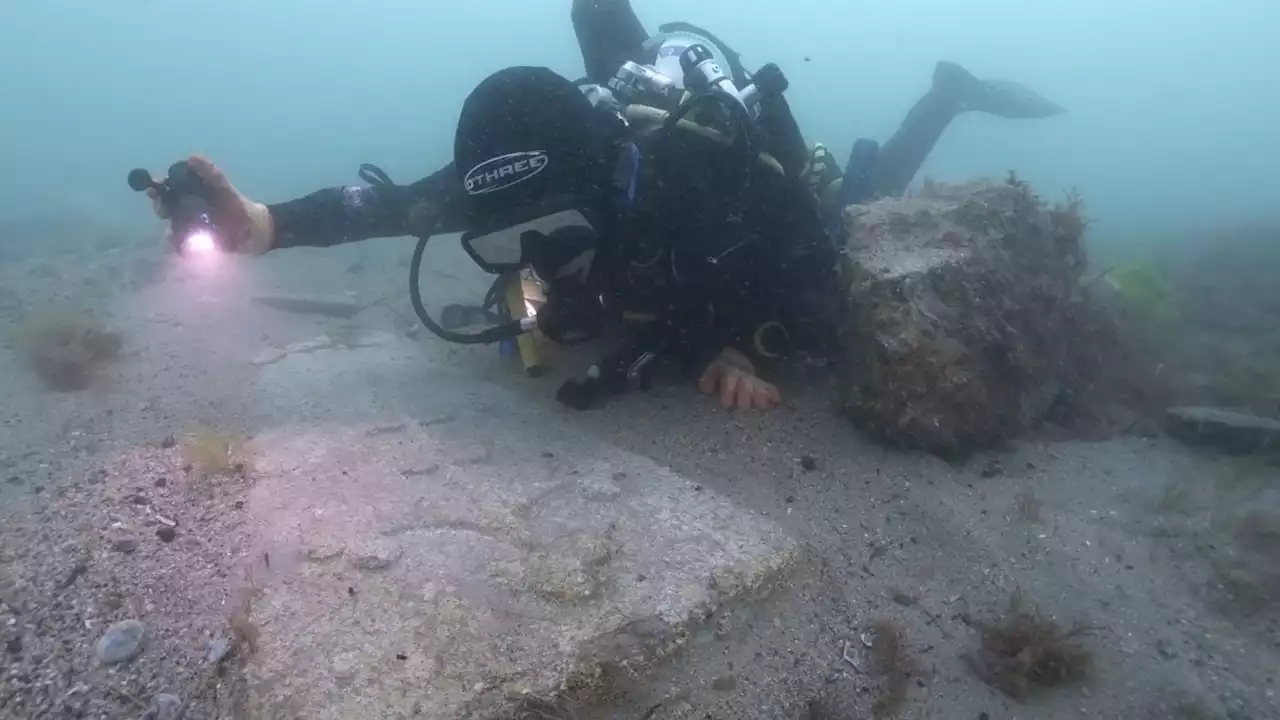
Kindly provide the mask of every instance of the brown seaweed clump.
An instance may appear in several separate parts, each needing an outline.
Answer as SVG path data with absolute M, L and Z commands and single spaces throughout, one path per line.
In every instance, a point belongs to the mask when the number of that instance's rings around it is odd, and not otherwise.
M 901 629 L 891 619 L 883 618 L 874 623 L 870 654 L 877 671 L 884 677 L 880 694 L 872 705 L 873 717 L 879 719 L 897 717 L 906 701 L 910 677 L 916 673 L 916 662 L 906 647 Z
M 566 698 L 556 699 L 547 699 L 531 695 L 523 696 L 514 711 L 513 720 L 579 720 L 579 716 L 572 701 Z
M 261 631 L 258 625 L 253 621 L 251 604 L 247 600 L 237 604 L 228 617 L 228 625 L 235 640 L 235 647 L 241 650 L 247 655 L 254 655 L 257 651 L 261 635 Z
M 201 425 L 192 429 L 183 440 L 182 447 L 183 458 L 193 472 L 200 477 L 233 475 L 242 473 L 246 467 L 243 442 L 230 433 L 211 426 Z
M 120 334 L 106 328 L 90 312 L 59 309 L 35 313 L 25 319 L 18 333 L 16 346 L 22 358 L 50 389 L 66 392 L 84 389 L 91 384 L 98 370 L 104 365 L 118 358 L 123 344 Z
M 863 665 L 849 654 L 853 648 L 847 642 L 843 650 L 843 660 L 851 664 L 860 672 L 875 673 L 878 687 L 870 707 L 870 717 L 880 720 L 899 716 L 905 704 L 911 677 L 918 673 L 917 662 L 908 649 L 901 629 L 895 621 L 889 618 L 881 618 L 873 623 L 870 632 L 859 639 L 868 648 L 864 656 L 870 663 Z M 848 683 L 828 683 L 815 698 L 808 703 L 807 720 L 861 720 L 869 717 L 864 695 Z
M 1026 608 L 1020 596 L 1015 595 L 1005 615 L 996 622 L 980 624 L 981 646 L 977 655 L 968 658 L 974 670 L 983 681 L 1016 699 L 1025 699 L 1032 691 L 1086 679 L 1092 663 L 1092 653 L 1080 644 L 1080 639 L 1093 633 L 1096 628 L 1079 625 L 1065 631 L 1054 621 Z

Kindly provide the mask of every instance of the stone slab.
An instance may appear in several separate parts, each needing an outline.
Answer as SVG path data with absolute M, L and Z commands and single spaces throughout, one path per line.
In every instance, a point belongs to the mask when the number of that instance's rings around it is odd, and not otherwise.
M 1171 408 L 1167 412 L 1169 433 L 1187 443 L 1211 445 L 1229 453 L 1249 453 L 1280 448 L 1280 421 L 1237 411 L 1209 407 L 1187 406 Z
M 289 312 L 324 315 L 330 317 L 347 318 L 355 315 L 363 309 L 355 297 L 350 295 L 328 296 L 314 296 L 273 294 L 255 296 L 251 299 L 253 303 Z
M 412 344 L 389 343 L 296 354 L 262 367 L 262 401 L 284 407 L 307 396 L 354 394 L 359 378 L 377 374 L 385 383 L 412 375 L 432 391 L 428 420 L 394 413 L 394 398 L 349 414 L 330 412 L 343 422 L 284 424 L 254 439 L 256 485 L 247 503 L 272 566 L 259 582 L 251 616 L 262 632 L 250 667 L 253 709 L 264 717 L 337 718 L 507 718 L 524 696 L 553 697 L 564 691 L 581 700 L 609 694 L 617 677 L 641 677 L 673 652 L 720 606 L 766 592 L 793 567 L 796 546 L 775 526 L 649 460 L 592 440 L 556 413 L 530 408 L 515 393 L 472 379 L 471 385 L 415 355 Z

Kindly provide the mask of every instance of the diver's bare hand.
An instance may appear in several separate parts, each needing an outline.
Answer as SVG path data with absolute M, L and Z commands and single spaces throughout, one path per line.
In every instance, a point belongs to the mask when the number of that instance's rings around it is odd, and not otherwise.
M 262 254 L 273 248 L 274 228 L 267 206 L 251 201 L 238 191 L 219 168 L 203 156 L 193 155 L 187 159 L 188 166 L 204 181 L 210 196 L 205 199 L 213 206 L 214 221 L 222 231 L 240 240 L 230 244 L 238 252 L 249 254 Z M 168 219 L 168 214 L 155 189 L 149 189 L 145 192 L 151 200 L 154 213 L 162 219 Z
M 782 399 L 776 386 L 757 377 L 754 366 L 742 352 L 726 347 L 704 371 L 698 383 L 700 392 L 709 395 L 719 395 L 721 406 L 726 409 L 735 408 L 742 410 L 768 410 L 780 404 Z

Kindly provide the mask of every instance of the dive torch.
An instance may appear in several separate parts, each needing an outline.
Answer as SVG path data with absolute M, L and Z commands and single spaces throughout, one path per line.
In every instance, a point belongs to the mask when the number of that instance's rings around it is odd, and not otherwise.
M 207 252 L 213 250 L 233 250 L 238 239 L 219 229 L 213 219 L 213 208 L 209 198 L 209 189 L 201 177 L 184 161 L 179 161 L 169 167 L 166 179 L 157 182 L 144 168 L 133 169 L 128 176 L 129 186 L 136 192 L 154 190 L 173 228 L 169 240 L 178 254 Z

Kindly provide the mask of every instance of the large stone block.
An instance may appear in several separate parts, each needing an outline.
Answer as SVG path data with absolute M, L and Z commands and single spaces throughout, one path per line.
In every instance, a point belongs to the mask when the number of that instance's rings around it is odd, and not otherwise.
M 1075 204 L 1049 209 L 1024 184 L 1011 178 L 1008 183 L 929 184 L 916 196 L 845 209 L 849 237 L 846 270 L 849 311 L 843 334 L 842 406 L 863 429 L 895 444 L 945 454 L 962 454 L 1019 434 L 1044 417 L 1073 379 L 1075 317 L 1082 309 L 1080 279 L 1085 263 L 1080 240 L 1084 224 Z

